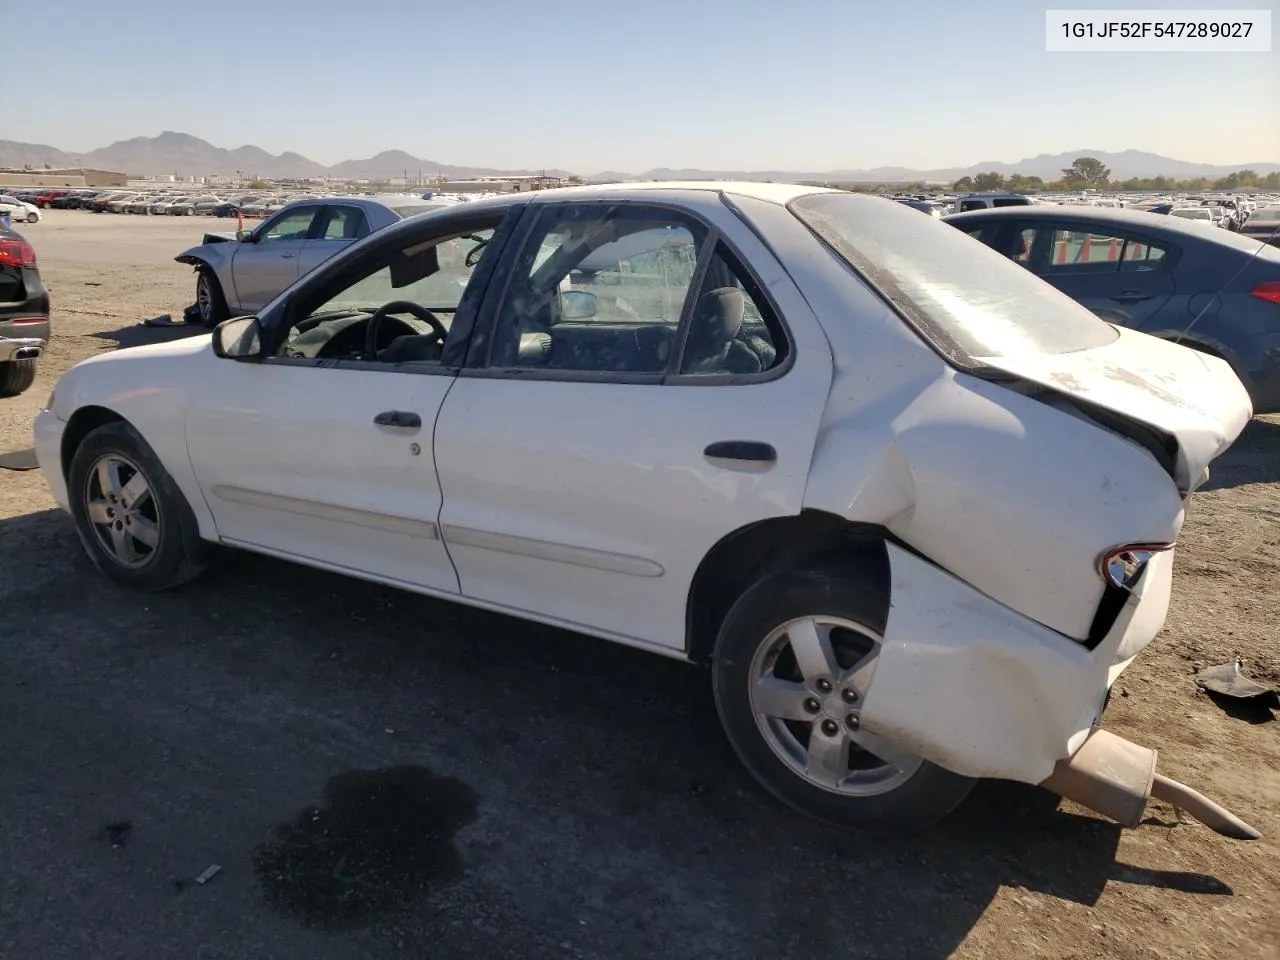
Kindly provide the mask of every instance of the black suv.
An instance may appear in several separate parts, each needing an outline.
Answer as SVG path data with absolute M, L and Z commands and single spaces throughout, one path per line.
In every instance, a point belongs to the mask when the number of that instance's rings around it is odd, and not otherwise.
M 0 225 L 0 396 L 13 396 L 21 393 L 33 384 L 36 373 L 36 360 L 42 353 L 50 337 L 49 297 L 38 273 L 34 249 L 19 233 Z

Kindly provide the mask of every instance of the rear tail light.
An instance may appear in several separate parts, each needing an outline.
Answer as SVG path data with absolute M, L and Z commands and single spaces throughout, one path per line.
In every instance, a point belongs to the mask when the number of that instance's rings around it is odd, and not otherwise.
M 1271 281 L 1259 285 L 1250 292 L 1252 296 L 1259 299 L 1277 304 L 1280 304 L 1280 281 Z
M 1099 573 L 1110 586 L 1123 589 L 1128 589 L 1137 583 L 1153 558 L 1160 553 L 1174 549 L 1174 543 L 1136 543 L 1117 546 L 1104 553 L 1099 559 Z
M 23 267 L 36 267 L 36 255 L 33 247 L 28 243 L 24 241 L 0 239 L 0 265 L 22 268 Z

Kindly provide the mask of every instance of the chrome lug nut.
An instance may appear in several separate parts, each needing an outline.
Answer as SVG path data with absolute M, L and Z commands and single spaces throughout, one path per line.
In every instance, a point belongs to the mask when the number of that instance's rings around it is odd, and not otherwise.
M 855 714 L 851 714 L 846 719 L 846 723 L 849 729 L 855 731 L 859 729 L 860 725 L 860 721 L 859 716 Z
M 850 688 L 847 688 L 842 691 L 842 699 L 848 704 L 853 704 L 857 702 L 859 698 L 858 693 L 854 690 Z
M 822 732 L 828 736 L 834 736 L 838 731 L 838 726 L 833 720 L 824 720 L 821 725 Z
M 818 700 L 814 698 L 809 698 L 805 700 L 803 705 L 806 710 L 811 713 L 817 713 L 820 709 L 821 706 Z
M 824 678 L 816 681 L 816 686 L 819 691 L 823 693 L 829 693 L 832 689 L 832 685 L 830 681 Z

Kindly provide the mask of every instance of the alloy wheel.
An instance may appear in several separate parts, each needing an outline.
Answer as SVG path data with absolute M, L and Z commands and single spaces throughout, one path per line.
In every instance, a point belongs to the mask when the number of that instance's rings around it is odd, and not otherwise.
M 750 668 L 750 701 L 759 731 L 775 755 L 806 781 L 829 792 L 850 796 L 875 796 L 898 788 L 922 766 L 922 758 L 861 727 L 860 714 L 881 647 L 882 637 L 858 623 L 838 617 L 817 616 L 794 619 L 775 628 L 758 647 Z
M 83 494 L 86 513 L 99 544 L 105 553 L 122 566 L 135 569 L 144 566 L 149 562 L 160 543 L 162 517 L 159 506 L 147 477 L 134 462 L 118 454 L 109 454 L 98 459 L 88 473 Z

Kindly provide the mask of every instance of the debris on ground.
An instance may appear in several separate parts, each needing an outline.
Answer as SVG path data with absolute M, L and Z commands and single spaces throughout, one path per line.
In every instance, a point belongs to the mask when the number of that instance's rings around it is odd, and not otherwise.
M 108 822 L 103 829 L 103 835 L 113 849 L 121 848 L 127 843 L 131 835 L 132 823 L 128 820 Z
M 167 327 L 185 325 L 185 320 L 175 321 L 169 313 L 142 320 L 142 325 L 150 327 Z
M 1196 675 L 1197 686 L 1209 693 L 1242 701 L 1249 701 L 1254 705 L 1271 707 L 1280 709 L 1280 693 L 1244 675 L 1242 659 L 1238 657 L 1230 661 L 1203 668 Z
M 194 878 L 194 882 L 199 885 L 205 884 L 221 871 L 221 866 L 217 864 L 212 864 L 200 874 Z

